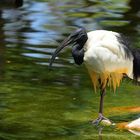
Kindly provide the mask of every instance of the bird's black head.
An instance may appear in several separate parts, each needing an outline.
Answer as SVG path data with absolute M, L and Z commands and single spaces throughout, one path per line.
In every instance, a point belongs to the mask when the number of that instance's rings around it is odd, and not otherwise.
M 78 29 L 68 37 L 70 38 L 72 44 L 74 44 L 72 45 L 79 44 L 82 48 L 83 46 L 87 40 L 87 34 L 85 28 L 82 28 Z
M 76 54 L 76 58 L 78 54 L 79 55 L 77 52 L 79 50 L 83 49 L 83 47 L 87 40 L 88 39 L 87 34 L 85 28 L 81 28 L 79 29 L 78 29 L 74 32 L 69 35 L 56 50 L 52 56 L 51 60 L 50 61 L 50 65 L 49 65 L 51 68 L 53 61 L 54 63 L 55 58 L 59 53 L 61 50 L 70 45 L 74 46 L 73 47 L 72 51 L 72 55 L 73 55 L 75 61 L 75 56 Z M 76 61 L 75 62 L 78 64 Z M 77 57 L 76 59 L 77 61 Z M 83 53 L 82 54 L 83 56 Z

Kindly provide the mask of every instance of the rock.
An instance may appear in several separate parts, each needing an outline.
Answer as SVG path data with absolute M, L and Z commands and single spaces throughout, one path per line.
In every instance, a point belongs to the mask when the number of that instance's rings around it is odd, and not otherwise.
M 105 120 L 103 120 L 99 123 L 104 126 L 111 126 L 112 124 L 113 123 L 109 120 L 103 119 Z

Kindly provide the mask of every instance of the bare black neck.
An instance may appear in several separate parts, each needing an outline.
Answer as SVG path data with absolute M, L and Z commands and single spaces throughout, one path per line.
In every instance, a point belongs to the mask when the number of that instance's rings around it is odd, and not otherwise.
M 84 46 L 86 42 L 88 39 L 88 37 L 85 29 L 83 28 L 82 28 L 77 32 L 78 34 L 76 38 L 75 36 L 75 43 L 72 49 L 72 55 L 76 64 L 81 65 L 83 63 L 84 55 Z
M 72 55 L 76 64 L 79 65 L 81 65 L 83 63 L 84 55 L 84 49 L 79 46 L 79 44 L 78 44 L 72 48 Z

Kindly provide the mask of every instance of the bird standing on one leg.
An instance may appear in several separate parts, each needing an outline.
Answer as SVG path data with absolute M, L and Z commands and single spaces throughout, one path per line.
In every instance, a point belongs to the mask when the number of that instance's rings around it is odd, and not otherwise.
M 51 67 L 53 62 L 54 61 L 56 56 L 58 55 L 61 50 L 67 46 L 72 45 L 72 55 L 76 64 L 80 65 L 84 62 L 92 80 L 93 85 L 96 93 L 96 89 L 99 88 L 100 90 L 100 98 L 99 117 L 92 123 L 97 124 L 104 119 L 108 119 L 103 116 L 103 100 L 106 93 L 106 88 L 107 86 L 112 87 L 115 92 L 117 86 L 119 86 L 124 74 L 128 76 L 129 78 L 134 79 L 138 81 L 140 81 L 140 51 L 138 50 L 134 50 L 130 49 L 127 41 L 123 36 L 118 33 L 110 31 L 102 30 L 98 30 L 92 31 L 87 33 L 85 29 L 84 28 L 80 28 L 73 33 L 68 36 L 56 50 L 52 56 L 50 63 Z

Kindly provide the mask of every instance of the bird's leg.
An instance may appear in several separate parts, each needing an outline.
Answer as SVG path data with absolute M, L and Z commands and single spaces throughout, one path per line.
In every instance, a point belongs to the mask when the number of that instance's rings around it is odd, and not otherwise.
M 106 93 L 106 88 L 101 89 L 103 88 L 101 88 L 100 97 L 100 102 L 99 111 L 99 115 L 97 119 L 93 121 L 92 120 L 92 124 L 97 125 L 103 120 L 109 120 L 103 116 L 103 109 L 104 97 Z

